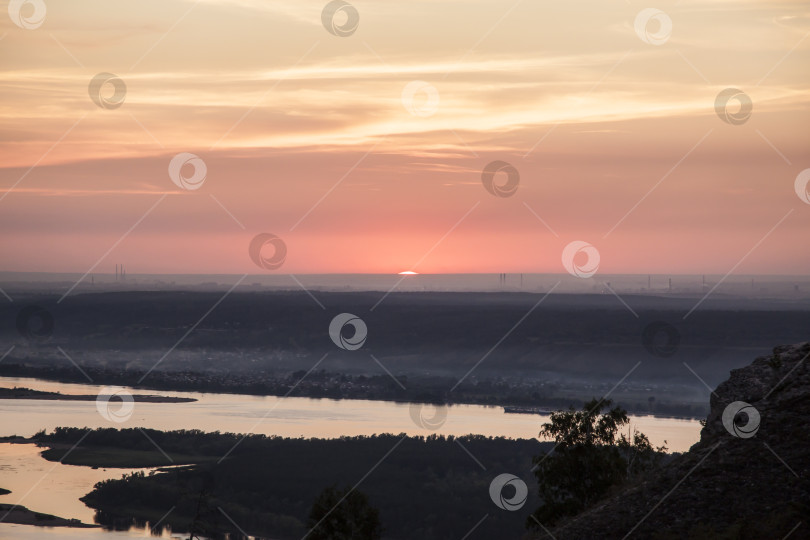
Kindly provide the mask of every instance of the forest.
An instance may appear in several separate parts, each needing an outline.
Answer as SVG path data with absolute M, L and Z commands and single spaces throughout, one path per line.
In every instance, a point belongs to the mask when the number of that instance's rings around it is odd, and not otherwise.
M 47 448 L 44 458 L 69 464 L 129 467 L 166 463 L 191 465 L 160 468 L 147 474 L 141 471 L 98 483 L 82 500 L 97 511 L 96 520 L 110 528 L 127 528 L 130 524 L 161 526 L 211 537 L 256 535 L 277 538 L 320 538 L 398 539 L 467 537 L 474 529 L 478 538 L 521 537 L 526 530 L 555 525 L 562 517 L 573 516 L 593 505 L 620 485 L 645 478 L 674 457 L 663 447 L 654 448 L 642 432 L 621 433 L 629 421 L 625 410 L 604 398 L 553 413 L 538 433 L 546 442 L 474 435 L 459 437 L 436 435 L 413 437 L 389 434 L 329 439 L 207 433 L 195 430 L 176 431 L 57 428 L 51 433 L 39 432 L 33 440 Z
M 173 508 L 160 525 L 187 531 L 191 523 L 205 524 L 206 529 L 239 535 L 231 520 L 247 533 L 278 538 L 301 538 L 306 531 L 309 512 L 318 495 L 329 486 L 357 487 L 378 511 L 385 537 L 404 539 L 438 539 L 462 537 L 487 515 L 476 529 L 478 537 L 520 537 L 525 531 L 526 520 L 537 502 L 534 488 L 530 491 L 526 504 L 518 511 L 501 510 L 490 499 L 489 488 L 494 477 L 506 472 L 532 483 L 532 456 L 552 445 L 534 440 L 516 440 L 478 436 L 452 437 L 437 436 L 411 437 L 390 434 L 332 439 L 303 439 L 199 432 L 144 430 L 154 444 L 137 429 L 104 429 L 56 428 L 53 433 L 36 435 L 37 444 L 54 447 L 49 459 L 61 459 L 73 444 L 82 443 L 68 458 L 82 461 L 82 452 L 92 452 L 100 466 L 110 464 L 104 454 L 118 454 L 117 465 L 123 467 L 144 463 L 125 461 L 128 454 L 140 460 L 139 452 L 151 452 L 155 464 L 171 464 L 154 447 L 158 446 L 170 456 L 186 456 L 201 463 L 191 466 L 166 468 L 150 474 L 137 473 L 99 483 L 82 501 L 97 510 L 97 520 L 110 528 L 126 528 L 132 523 L 155 522 Z

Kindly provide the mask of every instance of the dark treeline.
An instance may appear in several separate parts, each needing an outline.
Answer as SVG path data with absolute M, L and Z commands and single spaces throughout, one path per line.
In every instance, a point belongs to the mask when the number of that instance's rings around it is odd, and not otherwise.
M 127 386 L 159 390 L 301 397 L 320 399 L 357 399 L 440 404 L 472 404 L 496 406 L 511 405 L 544 408 L 564 408 L 582 401 L 578 398 L 557 396 L 561 392 L 557 385 L 524 383 L 518 384 L 502 379 L 467 380 L 450 393 L 455 378 L 441 376 L 427 377 L 402 375 L 397 379 L 407 388 L 402 388 L 388 375 L 351 375 L 320 370 L 308 374 L 303 370 L 282 376 L 230 373 L 205 374 L 193 371 L 158 371 L 151 373 L 143 383 L 139 382 L 145 371 L 86 367 L 82 370 L 92 377 L 95 384 Z M 706 403 L 683 403 L 648 399 L 629 401 L 617 400 L 618 404 L 631 413 L 688 418 L 703 418 L 709 407 Z M 37 362 L 33 364 L 7 363 L 0 364 L 0 376 L 13 377 L 29 377 L 75 383 L 86 383 L 85 375 L 73 367 L 47 365 Z
M 187 368 L 185 352 L 192 353 L 195 370 L 218 370 L 226 360 L 228 371 L 285 370 L 307 369 L 326 352 L 330 353 L 322 368 L 347 373 L 380 373 L 364 352 L 382 359 L 395 374 L 431 373 L 454 376 L 456 380 L 509 331 L 509 335 L 475 372 L 484 378 L 489 370 L 503 376 L 539 376 L 547 374 L 594 379 L 604 376 L 624 375 L 635 360 L 646 360 L 634 376 L 646 380 L 694 382 L 694 377 L 682 367 L 685 360 L 710 383 L 724 379 L 729 370 L 752 356 L 733 352 L 747 348 L 767 352 L 773 343 L 803 340 L 810 317 L 807 304 L 783 301 L 759 301 L 755 310 L 743 300 L 713 298 L 684 320 L 683 315 L 694 305 L 695 299 L 625 295 L 624 299 L 639 314 L 636 318 L 611 295 L 552 295 L 528 315 L 519 326 L 510 331 L 542 295 L 523 293 L 393 293 L 373 312 L 368 310 L 381 298 L 381 293 L 314 292 L 327 309 L 323 311 L 305 292 L 233 292 L 186 338 L 160 367 L 175 370 Z M 53 332 L 37 351 L 30 341 L 24 354 L 61 358 L 52 345 L 59 344 L 81 364 L 124 365 L 148 369 L 222 296 L 220 292 L 132 292 L 79 294 L 57 305 L 58 296 L 36 295 L 15 298 L 14 304 L 0 305 L 0 337 L 21 340 L 14 323 L 22 305 L 37 304 L 53 317 Z M 369 328 L 362 351 L 339 351 L 331 341 L 327 330 L 332 317 L 342 312 L 359 313 Z M 671 322 L 679 333 L 679 349 L 669 358 L 652 357 L 642 341 L 645 328 L 653 321 Z M 136 353 L 159 351 L 156 358 Z M 14 361 L 20 349 L 7 358 Z
M 228 296 L 187 336 L 188 329 L 223 296 L 218 292 L 164 291 L 81 293 L 59 304 L 55 295 L 26 295 L 0 308 L 0 336 L 16 346 L 0 365 L 0 375 L 41 377 L 83 383 L 86 378 L 57 351 L 59 346 L 99 384 L 134 385 L 145 373 L 144 388 L 272 395 L 284 395 L 318 362 L 318 368 L 296 387 L 293 395 L 301 397 L 532 406 L 551 408 L 565 407 L 610 391 L 632 368 L 633 372 L 612 397 L 630 413 L 701 418 L 706 412 L 707 390 L 693 372 L 711 386 L 723 380 L 731 369 L 741 367 L 749 357 L 768 353 L 773 341 L 800 341 L 810 323 L 810 310 L 800 302 L 768 300 L 753 306 L 742 299 L 714 297 L 684 320 L 696 299 L 624 295 L 637 314 L 637 318 L 611 295 L 551 295 L 533 310 L 541 295 L 525 293 L 391 293 L 377 310 L 368 310 L 382 297 L 380 292 L 313 292 L 327 308 L 323 310 L 305 292 L 236 292 Z M 342 312 L 359 314 L 368 327 L 368 337 L 359 351 L 340 350 L 331 340 L 327 329 L 333 317 Z M 25 306 L 37 305 L 50 317 L 44 329 L 37 330 L 40 320 L 25 321 Z M 377 358 L 408 390 L 403 390 L 370 356 Z M 668 332 L 649 332 L 666 323 Z
M 333 439 L 296 439 L 250 435 L 240 442 L 241 435 L 184 431 L 166 432 L 144 430 L 165 452 L 218 458 L 195 466 L 168 469 L 149 475 L 138 473 L 100 483 L 82 500 L 100 511 L 97 518 L 105 524 L 125 526 L 133 521 L 154 523 L 172 507 L 176 507 L 163 522 L 178 530 L 198 529 L 238 535 L 238 531 L 224 516 L 223 511 L 247 533 L 278 538 L 302 538 L 311 507 L 323 490 L 331 486 L 358 486 L 378 513 L 387 538 L 408 539 L 461 538 L 488 514 L 476 530 L 477 538 L 518 537 L 525 533 L 525 522 L 537 501 L 533 488 L 523 509 L 512 512 L 498 509 L 489 497 L 491 479 L 505 471 L 520 476 L 531 486 L 531 457 L 549 445 L 532 440 L 515 440 L 479 436 L 451 437 L 438 436 L 412 437 L 391 434 Z M 37 439 L 41 445 L 69 446 L 81 440 L 81 447 L 115 452 L 156 451 L 152 443 L 137 429 L 98 429 L 58 428 L 51 434 L 38 434 Z

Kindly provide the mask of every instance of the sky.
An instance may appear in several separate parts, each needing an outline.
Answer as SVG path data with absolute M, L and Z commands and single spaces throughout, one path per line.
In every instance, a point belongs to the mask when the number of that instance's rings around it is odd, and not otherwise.
M 633 0 L 563 2 L 422 0 L 408 2 L 356 1 L 350 3 L 260 0 L 150 0 L 134 2 L 11 0 L 0 13 L 0 271 L 106 273 L 122 262 L 131 273 L 386 273 L 545 272 L 612 273 L 809 274 L 810 197 L 796 180 L 810 165 L 810 10 L 800 1 L 663 1 L 652 10 Z M 258 234 L 275 235 L 287 252 L 268 242 L 257 259 L 248 250 Z M 587 243 L 593 251 L 576 251 L 568 265 L 563 254 L 572 242 Z M 484 170 L 500 162 L 487 190 Z M 725 106 L 717 100 L 727 88 L 734 97 Z

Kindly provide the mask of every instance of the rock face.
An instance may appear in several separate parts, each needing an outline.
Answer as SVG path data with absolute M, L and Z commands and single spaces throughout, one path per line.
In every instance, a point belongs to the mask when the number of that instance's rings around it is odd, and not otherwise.
M 675 458 L 656 474 L 616 492 L 595 507 L 562 524 L 552 531 L 556 540 L 633 538 L 662 540 L 687 538 L 754 539 L 810 539 L 810 342 L 776 348 L 772 355 L 758 358 L 749 366 L 732 371 L 729 379 L 718 386 L 711 396 L 711 409 L 699 441 L 687 452 Z

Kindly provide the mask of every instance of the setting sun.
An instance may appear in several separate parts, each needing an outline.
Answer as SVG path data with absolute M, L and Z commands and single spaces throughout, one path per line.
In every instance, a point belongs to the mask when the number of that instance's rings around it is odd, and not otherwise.
M 0 17 L 0 329 L 0 540 L 232 538 L 403 540 L 567 538 L 810 538 L 806 512 L 810 408 L 810 249 L 810 109 L 810 14 L 807 0 L 669 1 L 650 9 L 640 2 L 265 0 L 4 0 Z

